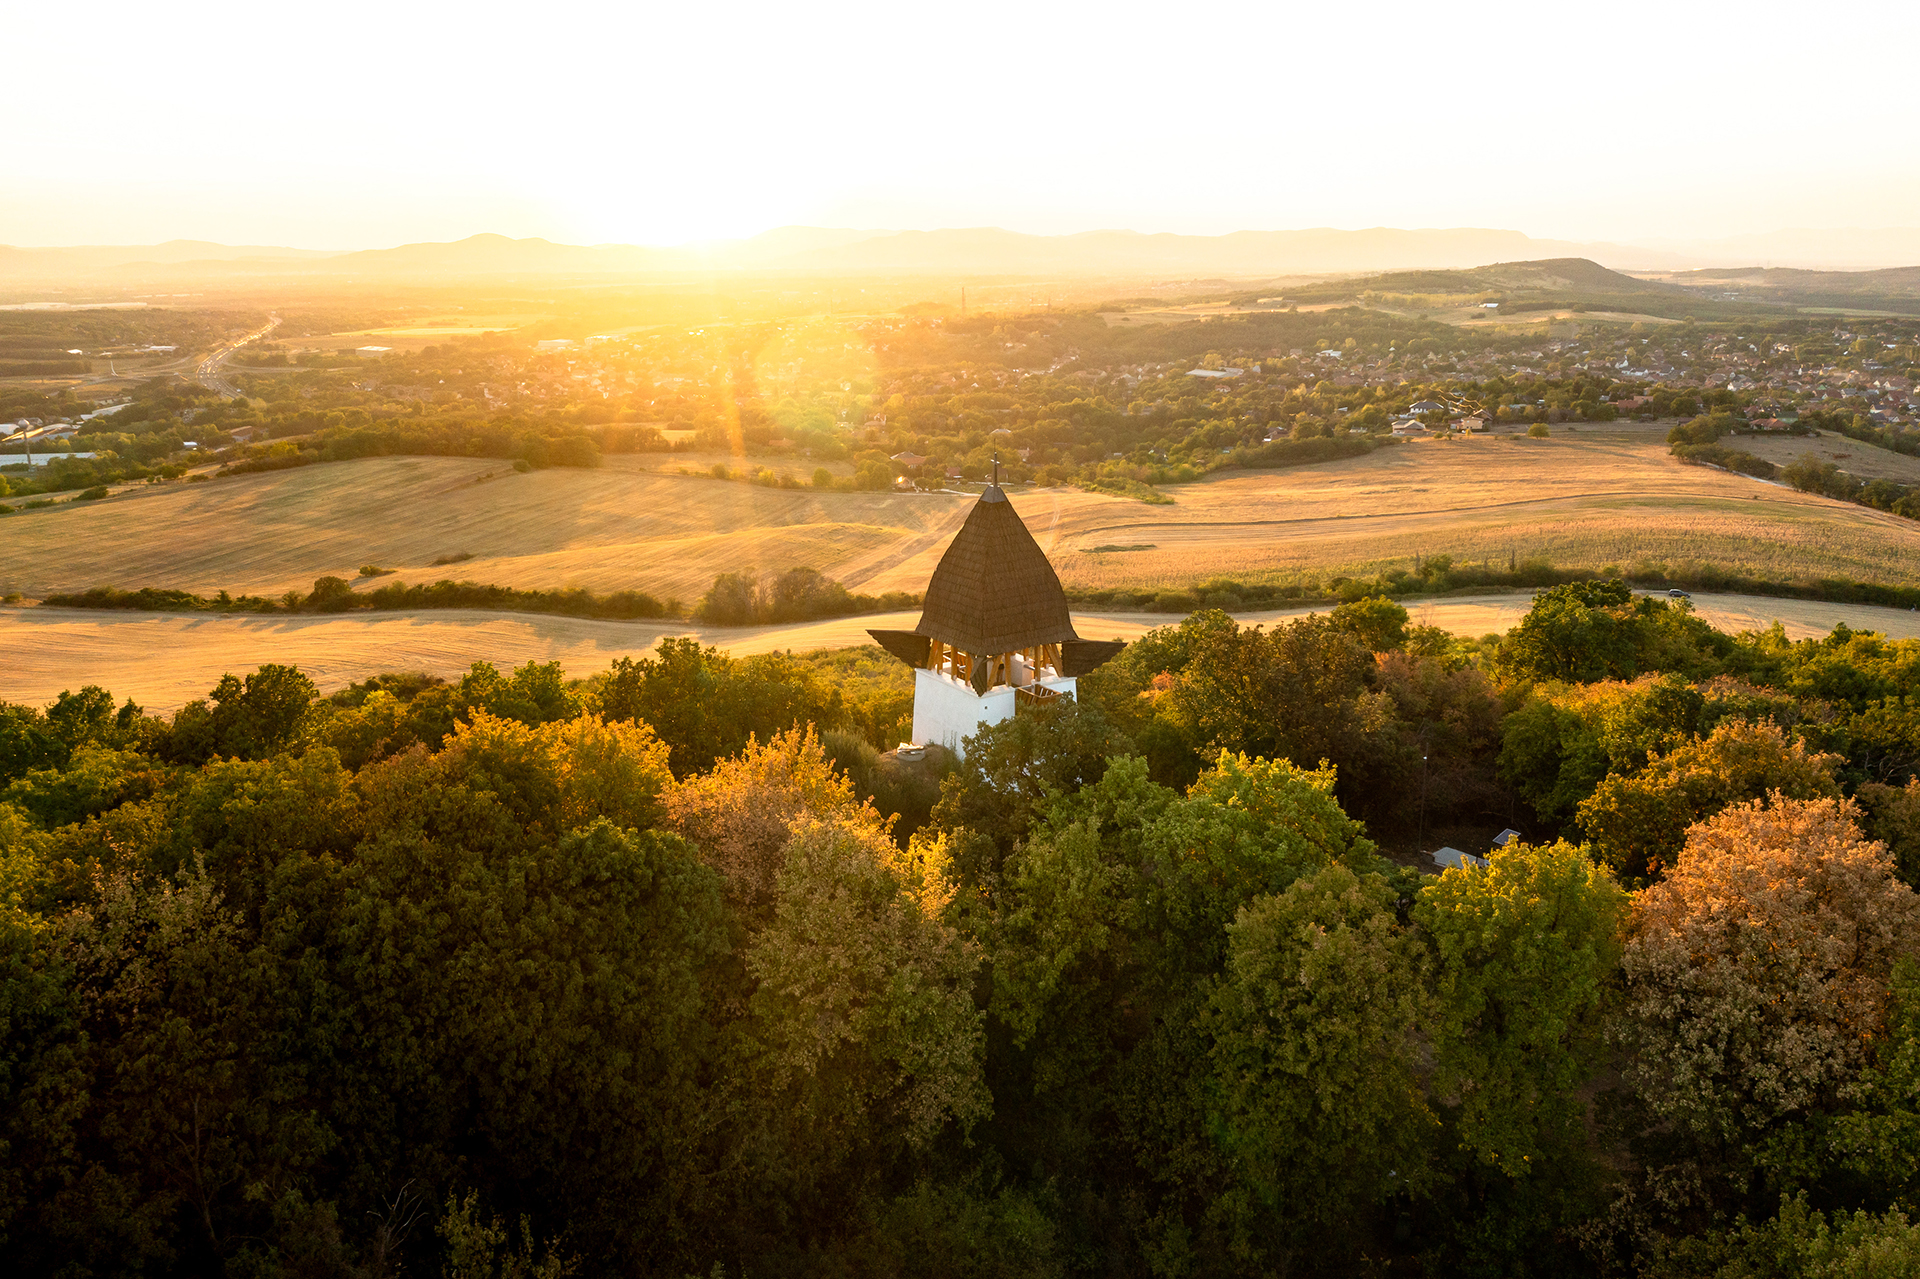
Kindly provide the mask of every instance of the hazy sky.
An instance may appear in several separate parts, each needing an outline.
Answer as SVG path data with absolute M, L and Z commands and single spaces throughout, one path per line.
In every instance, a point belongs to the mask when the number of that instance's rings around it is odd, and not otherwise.
M 1920 4 L 1628 3 L 1122 4 L 414 4 L 14 3 L 5 5 L 7 64 L 0 100 L 0 244 L 142 243 L 178 237 L 329 248 L 373 247 L 489 231 L 581 242 L 669 243 L 749 234 L 782 224 L 918 227 L 997 225 L 1043 233 L 1110 227 L 1207 233 L 1249 228 L 1482 225 L 1576 239 L 1708 238 L 1782 228 L 1920 225 L 1920 111 L 1911 98 Z

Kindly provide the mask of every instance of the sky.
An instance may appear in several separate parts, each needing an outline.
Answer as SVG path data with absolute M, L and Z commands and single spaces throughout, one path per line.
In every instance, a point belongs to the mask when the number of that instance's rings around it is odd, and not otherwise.
M 9 61 L 0 107 L 0 244 L 143 244 L 177 238 L 346 250 L 491 232 L 572 242 L 670 244 L 750 235 L 780 225 L 922 228 L 993 225 L 1042 234 L 1108 228 L 1212 234 L 1241 229 L 1485 226 L 1582 241 L 1710 240 L 1782 229 L 1920 226 L 1920 125 L 1909 95 L 1920 5 L 1869 0 L 1840 8 L 1760 3 L 1438 4 L 1218 3 L 1201 8 L 1123 3 L 736 3 L 280 5 L 101 1 L 84 7 L 15 3 L 5 9 Z

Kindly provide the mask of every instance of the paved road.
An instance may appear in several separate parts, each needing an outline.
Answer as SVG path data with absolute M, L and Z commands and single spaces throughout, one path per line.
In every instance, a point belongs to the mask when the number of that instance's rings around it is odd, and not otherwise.
M 574 676 L 600 671 L 617 657 L 644 655 L 665 635 L 688 634 L 738 655 L 868 644 L 867 628 L 911 628 L 919 619 L 916 611 L 772 627 L 724 628 L 652 622 L 615 622 L 466 610 L 291 616 L 189 615 L 15 607 L 0 611 L 0 701 L 43 705 L 63 690 L 94 682 L 152 709 L 166 712 L 208 692 L 224 672 L 244 673 L 267 661 L 298 665 L 328 691 L 383 671 L 422 670 L 451 679 L 482 659 L 503 667 L 558 660 Z M 1778 619 L 1793 638 L 1824 635 L 1837 623 L 1898 638 L 1920 638 L 1920 614 L 1884 608 L 1726 595 L 1698 595 L 1695 610 L 1715 625 L 1731 631 L 1763 628 Z M 1409 602 L 1413 620 L 1470 636 L 1506 631 L 1523 616 L 1532 601 L 1523 593 Z M 1178 620 L 1168 614 L 1075 614 L 1077 631 L 1086 638 L 1130 638 Z M 1296 609 L 1238 615 L 1245 624 L 1268 624 L 1313 610 Z
M 243 346 L 267 336 L 281 322 L 278 314 L 273 314 L 263 328 L 217 350 L 199 365 L 196 376 L 202 384 L 222 395 L 232 398 L 240 397 L 241 392 L 225 375 L 225 366 L 228 359 Z
M 230 398 L 240 396 L 240 390 L 224 377 L 225 362 L 242 346 L 265 337 L 281 322 L 277 314 L 271 316 L 268 324 L 259 330 L 218 348 L 205 358 L 198 360 L 190 354 L 165 363 L 127 372 L 113 371 L 111 360 L 109 374 L 89 374 L 81 379 L 81 385 L 96 385 L 115 382 L 143 382 L 153 378 L 173 374 L 187 376 Z

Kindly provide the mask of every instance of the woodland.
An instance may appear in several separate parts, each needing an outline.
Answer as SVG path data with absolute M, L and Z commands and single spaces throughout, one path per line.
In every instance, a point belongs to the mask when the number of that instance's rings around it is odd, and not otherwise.
M 1686 607 L 1600 580 L 1550 587 L 1508 636 L 1464 643 L 1373 597 L 1260 630 L 1207 611 L 1146 635 L 1059 705 L 980 730 L 960 762 L 907 764 L 890 754 L 911 696 L 905 668 L 865 651 L 734 659 L 685 639 L 577 680 L 554 666 L 476 667 L 458 682 L 395 673 L 325 695 L 299 670 L 267 665 L 164 717 L 88 685 L 44 707 L 0 707 L 0 1253 L 16 1275 L 1628 1275 L 1896 1275 L 1920 1264 L 1920 797 L 1920 644 L 1838 629 L 1821 639 L 1715 632 Z M 1488 859 L 1437 874 L 1419 852 L 1446 840 Z

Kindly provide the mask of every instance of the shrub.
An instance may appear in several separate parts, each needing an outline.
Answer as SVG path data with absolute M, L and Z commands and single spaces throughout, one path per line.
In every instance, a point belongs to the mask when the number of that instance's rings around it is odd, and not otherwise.
M 1529 427 L 1528 436 L 1534 438 L 1547 438 L 1551 435 L 1549 428 L 1545 422 L 1535 422 Z

